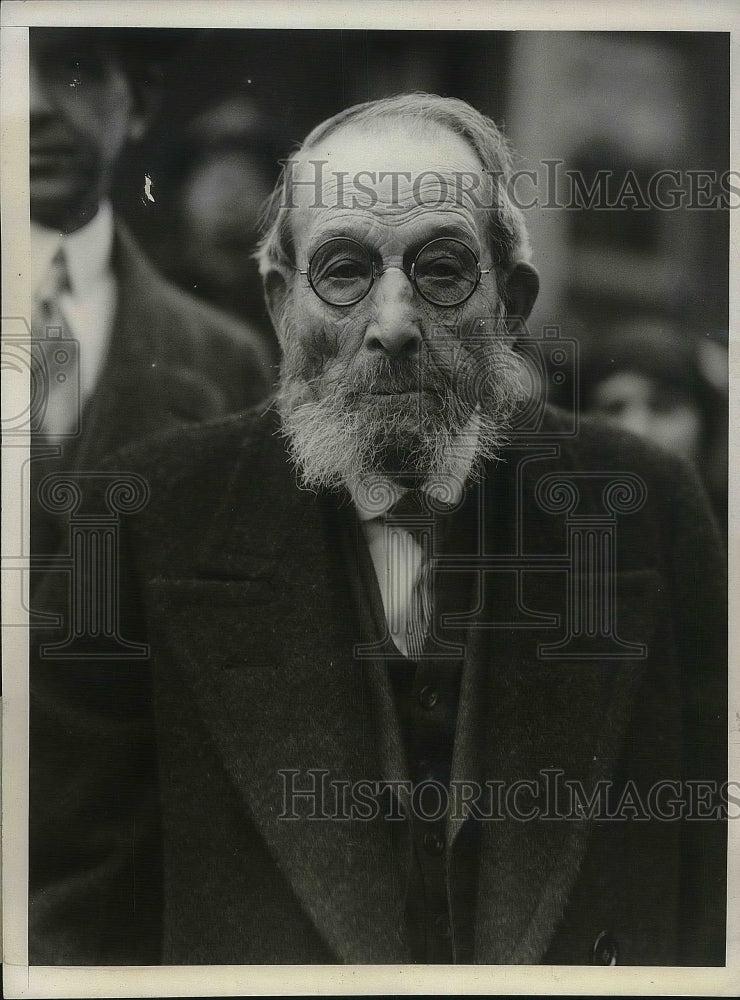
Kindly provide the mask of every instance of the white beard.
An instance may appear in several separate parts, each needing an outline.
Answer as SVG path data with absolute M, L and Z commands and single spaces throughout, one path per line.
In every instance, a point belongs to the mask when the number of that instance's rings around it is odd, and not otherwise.
M 502 339 L 491 334 L 483 347 L 475 348 L 475 366 L 468 361 L 464 379 L 435 365 L 433 397 L 414 392 L 402 397 L 378 397 L 367 393 L 374 385 L 386 386 L 395 379 L 384 370 L 353 372 L 353 368 L 337 361 L 314 377 L 306 377 L 312 365 L 296 335 L 293 318 L 287 311 L 280 329 L 284 355 L 276 403 L 301 486 L 310 489 L 348 487 L 352 492 L 383 475 L 409 486 L 454 477 L 460 484 L 479 475 L 483 459 L 495 459 L 506 439 L 512 415 L 523 396 L 520 359 Z M 399 379 L 403 384 L 394 388 L 406 391 L 409 382 Z M 378 367 L 388 369 L 394 362 L 384 362 Z

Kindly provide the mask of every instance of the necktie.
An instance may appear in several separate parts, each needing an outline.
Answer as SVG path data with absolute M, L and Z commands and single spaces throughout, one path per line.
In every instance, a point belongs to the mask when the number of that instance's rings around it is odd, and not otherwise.
M 432 584 L 433 562 L 432 558 L 434 517 L 418 490 L 409 490 L 386 514 L 390 603 L 389 610 L 389 628 L 402 652 L 415 661 L 421 658 L 425 641 L 430 629 L 433 611 L 433 595 Z
M 34 417 L 32 421 L 32 431 L 43 435 L 46 440 L 54 441 L 73 432 L 77 427 L 79 399 L 79 383 L 77 343 L 72 338 L 60 304 L 60 297 L 70 286 L 63 250 L 61 247 L 54 256 L 47 271 L 33 296 L 32 330 L 36 364 L 32 389 L 34 397 Z

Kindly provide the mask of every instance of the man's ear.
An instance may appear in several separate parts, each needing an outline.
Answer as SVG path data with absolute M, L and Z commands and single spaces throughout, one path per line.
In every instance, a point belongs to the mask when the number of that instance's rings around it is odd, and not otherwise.
M 531 264 L 524 262 L 519 262 L 506 274 L 503 291 L 503 298 L 506 305 L 507 315 L 514 317 L 521 317 L 524 321 L 530 315 L 539 291 L 539 274 Z
M 265 297 L 268 311 L 273 328 L 278 336 L 282 326 L 282 318 L 286 306 L 289 289 L 288 281 L 282 272 L 273 267 L 264 278 Z

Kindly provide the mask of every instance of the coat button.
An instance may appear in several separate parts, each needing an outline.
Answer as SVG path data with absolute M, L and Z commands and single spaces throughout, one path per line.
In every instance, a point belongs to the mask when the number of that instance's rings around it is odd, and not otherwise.
M 427 853 L 435 857 L 439 857 L 443 853 L 445 844 L 444 839 L 440 834 L 432 831 L 428 831 L 424 835 L 422 842 L 424 848 Z
M 438 692 L 432 685 L 426 685 L 419 690 L 418 699 L 422 707 L 428 711 L 433 709 L 438 702 L 439 698 Z
M 619 950 L 617 942 L 613 935 L 606 931 L 601 931 L 592 945 L 591 964 L 605 966 L 615 966 L 618 964 Z

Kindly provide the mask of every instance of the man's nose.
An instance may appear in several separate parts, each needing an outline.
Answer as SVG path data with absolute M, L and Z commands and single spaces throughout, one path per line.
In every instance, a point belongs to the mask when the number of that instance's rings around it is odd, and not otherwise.
M 381 351 L 393 357 L 415 354 L 423 341 L 419 325 L 413 285 L 402 269 L 397 267 L 390 267 L 377 277 L 370 293 L 373 297 L 374 314 L 366 330 L 364 341 L 364 348 L 370 351 Z

